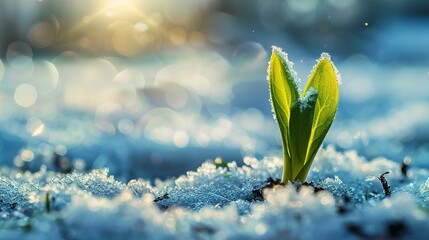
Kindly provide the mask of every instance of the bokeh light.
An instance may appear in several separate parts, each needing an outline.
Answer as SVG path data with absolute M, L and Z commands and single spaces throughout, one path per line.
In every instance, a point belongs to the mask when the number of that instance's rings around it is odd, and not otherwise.
M 30 46 L 24 42 L 18 42 L 18 41 L 10 44 L 7 49 L 6 54 L 6 59 L 10 65 L 14 68 L 18 69 L 22 69 L 32 64 L 33 51 L 32 50 Z
M 34 86 L 27 84 L 21 84 L 16 88 L 14 96 L 15 101 L 19 106 L 27 108 L 35 104 L 36 101 L 38 96 L 38 92 Z
M 37 136 L 43 133 L 45 129 L 45 125 L 44 124 L 40 119 L 36 118 L 32 117 L 34 118 L 30 118 L 27 120 L 26 129 L 31 135 L 32 137 Z
M 28 36 L 31 43 L 35 46 L 39 48 L 45 48 L 50 46 L 53 42 L 55 38 L 55 30 L 53 26 L 47 22 L 38 22 L 31 28 L 29 32 L 29 36 Z

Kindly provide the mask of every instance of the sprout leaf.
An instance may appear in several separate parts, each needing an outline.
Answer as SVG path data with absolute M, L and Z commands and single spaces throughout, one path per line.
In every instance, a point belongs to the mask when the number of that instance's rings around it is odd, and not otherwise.
M 283 151 L 284 159 L 287 165 L 291 166 L 289 149 L 287 137 L 289 134 L 289 130 L 290 108 L 293 102 L 295 102 L 299 97 L 298 87 L 295 81 L 293 73 L 294 71 L 290 63 L 288 65 L 287 55 L 281 51 L 282 50 L 273 46 L 273 50 L 268 71 L 268 78 L 270 89 L 270 93 L 273 111 L 278 122 L 282 138 Z M 292 171 L 283 171 L 283 177 L 292 178 Z
M 268 70 L 268 77 L 270 88 L 270 93 L 273 111 L 279 125 L 282 139 L 284 162 L 284 166 L 282 182 L 300 180 L 304 183 L 314 158 L 324 139 L 335 117 L 339 96 L 338 78 L 336 69 L 331 61 L 328 54 L 323 53 L 321 58 L 315 67 L 301 96 L 294 75 L 293 64 L 287 58 L 287 54 L 282 52 L 280 48 L 274 46 Z

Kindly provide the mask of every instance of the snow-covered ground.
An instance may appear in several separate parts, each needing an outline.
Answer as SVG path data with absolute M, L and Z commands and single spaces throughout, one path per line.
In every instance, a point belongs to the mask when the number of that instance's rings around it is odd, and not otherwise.
M 401 164 L 382 158 L 369 161 L 352 151 L 342 153 L 335 151 L 332 146 L 320 151 L 308 179 L 313 186 L 292 186 L 260 189 L 266 185 L 269 178 L 275 179 L 281 174 L 282 160 L 276 157 L 269 157 L 259 160 L 248 157 L 244 159 L 245 164 L 239 168 L 235 162 L 230 162 L 224 167 L 219 167 L 219 162 L 206 162 L 195 171 L 191 171 L 175 180 L 149 182 L 143 179 L 134 179 L 128 182 L 117 181 L 106 169 L 93 170 L 88 173 L 61 174 L 43 169 L 34 173 L 22 172 L 7 168 L 2 169 L 0 180 L 1 212 L 1 239 L 115 239 L 125 236 L 129 239 L 229 239 L 264 239 L 279 238 L 306 239 L 374 238 L 395 239 L 402 238 L 425 239 L 428 233 L 428 215 L 427 210 L 429 195 L 428 170 L 412 167 L 405 175 L 401 173 Z M 387 197 L 377 176 L 384 171 L 390 171 L 386 178 L 391 188 L 391 195 Z

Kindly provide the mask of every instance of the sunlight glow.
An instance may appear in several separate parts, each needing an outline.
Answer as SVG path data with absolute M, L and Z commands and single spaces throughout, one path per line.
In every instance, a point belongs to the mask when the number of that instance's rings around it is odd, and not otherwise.
M 98 1 L 96 7 L 97 10 L 90 14 L 85 15 L 82 20 L 73 26 L 64 34 L 60 38 L 60 40 L 66 40 L 87 31 L 93 28 L 106 30 L 96 32 L 96 37 L 92 36 L 82 36 L 80 39 L 80 47 L 86 50 L 94 49 L 95 52 L 100 47 L 110 50 L 114 50 L 117 53 L 123 56 L 130 57 L 137 55 L 146 49 L 150 49 L 155 43 L 156 38 L 162 36 L 168 38 L 169 34 L 159 27 L 163 17 L 156 12 L 145 12 L 143 10 L 150 11 L 142 7 L 142 2 L 131 0 L 112 0 L 110 1 Z M 105 39 L 100 45 L 100 39 Z

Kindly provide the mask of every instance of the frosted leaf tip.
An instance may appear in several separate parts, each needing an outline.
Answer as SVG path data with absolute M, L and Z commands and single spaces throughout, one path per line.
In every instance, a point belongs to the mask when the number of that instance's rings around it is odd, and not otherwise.
M 323 52 L 321 55 L 321 59 L 326 59 L 331 60 L 331 57 L 329 53 Z

